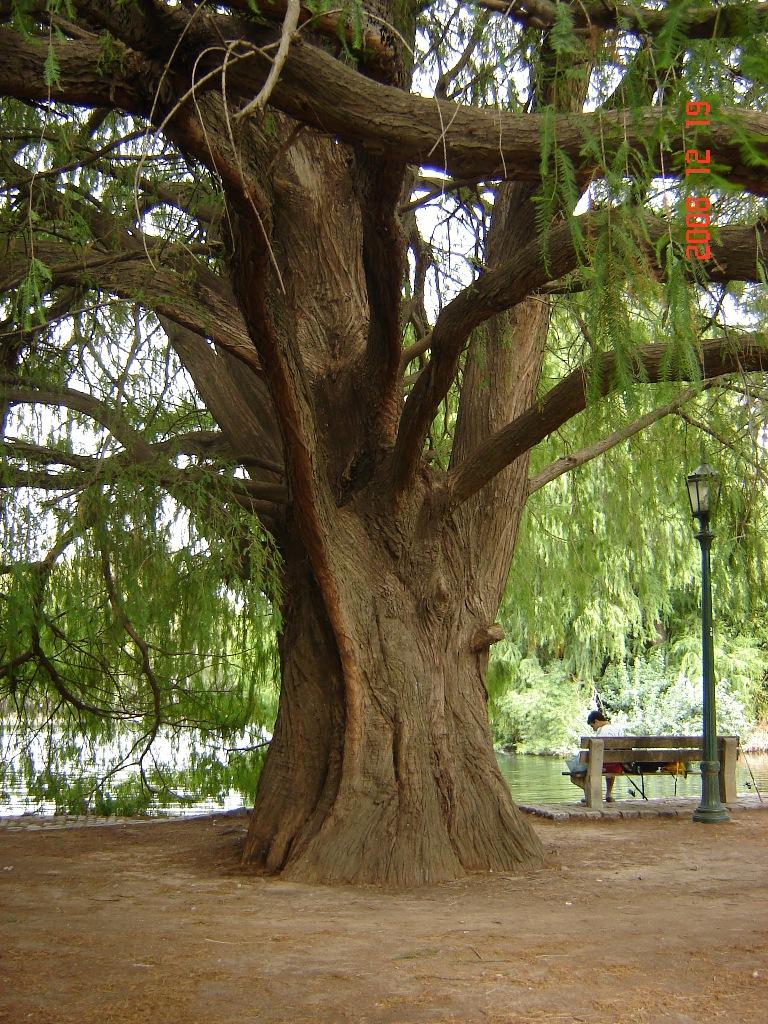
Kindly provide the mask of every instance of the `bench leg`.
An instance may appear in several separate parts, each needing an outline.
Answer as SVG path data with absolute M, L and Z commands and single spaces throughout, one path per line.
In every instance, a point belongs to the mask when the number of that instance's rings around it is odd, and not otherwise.
M 604 742 L 600 739 L 591 739 L 590 743 L 588 767 L 585 783 L 585 794 L 587 807 L 594 808 L 602 807 L 603 803 L 602 796 L 602 772 L 604 756 Z
M 719 785 L 721 802 L 726 804 L 735 802 L 737 798 L 736 775 L 736 766 L 738 750 L 738 740 L 733 737 L 723 738 L 720 759 Z

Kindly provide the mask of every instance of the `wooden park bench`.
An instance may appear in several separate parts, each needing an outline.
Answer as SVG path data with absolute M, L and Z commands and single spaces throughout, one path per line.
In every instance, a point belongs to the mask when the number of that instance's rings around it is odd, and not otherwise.
M 702 736 L 658 736 L 596 737 L 581 737 L 579 760 L 586 764 L 585 797 L 587 807 L 601 807 L 603 802 L 601 780 L 605 776 L 625 775 L 640 779 L 639 793 L 645 798 L 644 777 L 662 770 L 670 771 L 673 766 L 680 766 L 679 774 L 691 772 L 688 766 L 702 761 Z M 719 778 L 720 798 L 725 805 L 737 799 L 736 772 L 739 738 L 731 736 L 717 736 L 718 759 L 720 764 Z M 604 764 L 622 764 L 622 771 L 604 771 Z

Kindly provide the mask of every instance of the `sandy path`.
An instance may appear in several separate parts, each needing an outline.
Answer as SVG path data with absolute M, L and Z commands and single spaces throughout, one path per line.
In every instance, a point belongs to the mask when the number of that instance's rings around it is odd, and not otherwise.
M 237 860 L 245 822 L 238 818 L 58 831 L 0 832 L 0 1021 L 10 1024 L 315 1024 L 419 1024 L 423 1022 L 587 1022 L 591 1024 L 709 1024 L 760 1024 L 768 1019 L 768 812 L 739 813 L 727 826 L 702 826 L 683 819 L 566 822 L 535 821 L 549 853 L 548 867 L 528 876 L 482 875 L 427 890 L 386 895 L 371 889 L 319 888 L 265 879 L 241 871 Z

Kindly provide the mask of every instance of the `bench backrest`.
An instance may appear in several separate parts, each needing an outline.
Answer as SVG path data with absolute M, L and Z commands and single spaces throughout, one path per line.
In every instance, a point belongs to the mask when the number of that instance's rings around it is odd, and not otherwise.
M 598 739 L 602 740 L 604 752 L 603 757 L 605 763 L 627 763 L 635 761 L 665 763 L 677 761 L 694 761 L 701 760 L 703 752 L 703 740 L 701 736 L 645 736 L 603 737 L 592 736 L 581 738 L 580 749 L 588 751 L 593 740 Z M 717 736 L 718 756 L 722 756 L 722 751 L 726 740 L 738 742 L 738 737 Z

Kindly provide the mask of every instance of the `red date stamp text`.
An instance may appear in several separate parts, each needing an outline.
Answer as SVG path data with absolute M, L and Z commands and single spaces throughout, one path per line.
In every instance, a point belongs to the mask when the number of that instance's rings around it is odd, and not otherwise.
M 711 240 L 710 227 L 712 215 L 712 202 L 709 194 L 689 195 L 685 198 L 686 258 L 703 261 L 711 258 Z M 686 179 L 694 175 L 709 174 L 711 170 L 711 150 L 688 149 L 685 153 L 685 175 Z M 709 102 L 692 100 L 686 103 L 686 113 L 685 128 L 708 127 L 710 123 L 709 116 L 711 109 Z M 706 186 L 700 190 L 705 191 Z

